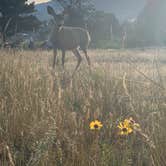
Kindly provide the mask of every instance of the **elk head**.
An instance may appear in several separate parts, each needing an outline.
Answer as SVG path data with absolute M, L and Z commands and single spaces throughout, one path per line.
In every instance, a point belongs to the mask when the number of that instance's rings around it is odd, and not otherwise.
M 53 16 L 55 22 L 58 27 L 60 27 L 64 25 L 64 13 L 60 14 L 56 14 L 54 10 L 51 6 L 47 6 L 47 11 L 49 15 Z

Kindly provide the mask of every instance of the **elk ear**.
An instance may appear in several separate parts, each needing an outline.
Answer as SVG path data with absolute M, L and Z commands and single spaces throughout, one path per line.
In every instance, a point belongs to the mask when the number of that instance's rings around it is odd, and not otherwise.
M 48 14 L 54 16 L 52 17 L 56 18 L 56 14 L 54 10 L 51 6 L 47 6 L 47 10 Z

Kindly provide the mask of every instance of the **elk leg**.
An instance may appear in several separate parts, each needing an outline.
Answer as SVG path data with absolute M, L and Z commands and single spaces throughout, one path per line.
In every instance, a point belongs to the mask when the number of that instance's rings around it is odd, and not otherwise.
M 83 50 L 84 53 L 89 66 L 91 65 L 90 59 L 87 53 L 87 50 Z
M 54 49 L 54 53 L 53 62 L 53 68 L 55 68 L 56 61 L 57 53 L 57 49 Z
M 65 52 L 66 51 L 62 50 L 62 66 L 64 70 L 65 57 Z
M 73 73 L 73 75 L 78 68 L 82 60 L 81 56 L 77 49 L 74 50 L 72 50 L 73 53 L 77 58 L 78 59 L 76 67 Z
M 90 59 L 87 53 L 87 51 L 88 50 L 84 49 L 83 50 L 84 53 L 89 66 L 90 74 L 91 72 L 91 64 Z

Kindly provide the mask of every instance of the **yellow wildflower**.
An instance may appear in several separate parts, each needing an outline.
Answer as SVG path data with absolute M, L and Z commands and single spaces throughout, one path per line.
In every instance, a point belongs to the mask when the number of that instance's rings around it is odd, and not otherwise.
M 128 125 L 129 124 L 125 122 L 124 124 L 124 122 L 120 122 L 118 126 L 118 127 L 120 130 L 119 134 L 122 135 L 127 135 L 133 132 L 133 129 Z
M 140 125 L 134 121 L 132 117 L 128 118 L 130 119 L 125 119 L 124 122 L 124 124 L 132 128 L 133 129 L 139 129 L 140 127 Z
M 89 126 L 91 130 L 100 130 L 103 126 L 101 122 L 97 120 L 93 121 L 92 121 Z

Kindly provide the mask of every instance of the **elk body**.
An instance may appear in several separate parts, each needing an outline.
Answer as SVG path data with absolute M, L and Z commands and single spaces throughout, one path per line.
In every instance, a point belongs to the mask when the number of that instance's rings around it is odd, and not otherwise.
M 62 52 L 62 65 L 64 68 L 65 53 L 67 50 L 71 50 L 76 57 L 77 59 L 77 63 L 76 67 L 74 71 L 76 71 L 80 64 L 82 59 L 78 49 L 80 48 L 84 53 L 87 60 L 89 67 L 90 65 L 90 60 L 88 56 L 87 51 L 90 41 L 90 36 L 87 30 L 82 28 L 76 27 L 74 27 L 64 26 L 64 15 L 57 15 L 52 7 L 48 6 L 47 8 L 48 14 L 52 15 L 54 17 L 55 23 L 52 29 L 51 36 L 50 40 L 53 46 L 54 52 L 53 65 L 53 69 L 55 66 L 57 54 L 57 50 L 60 49 Z

